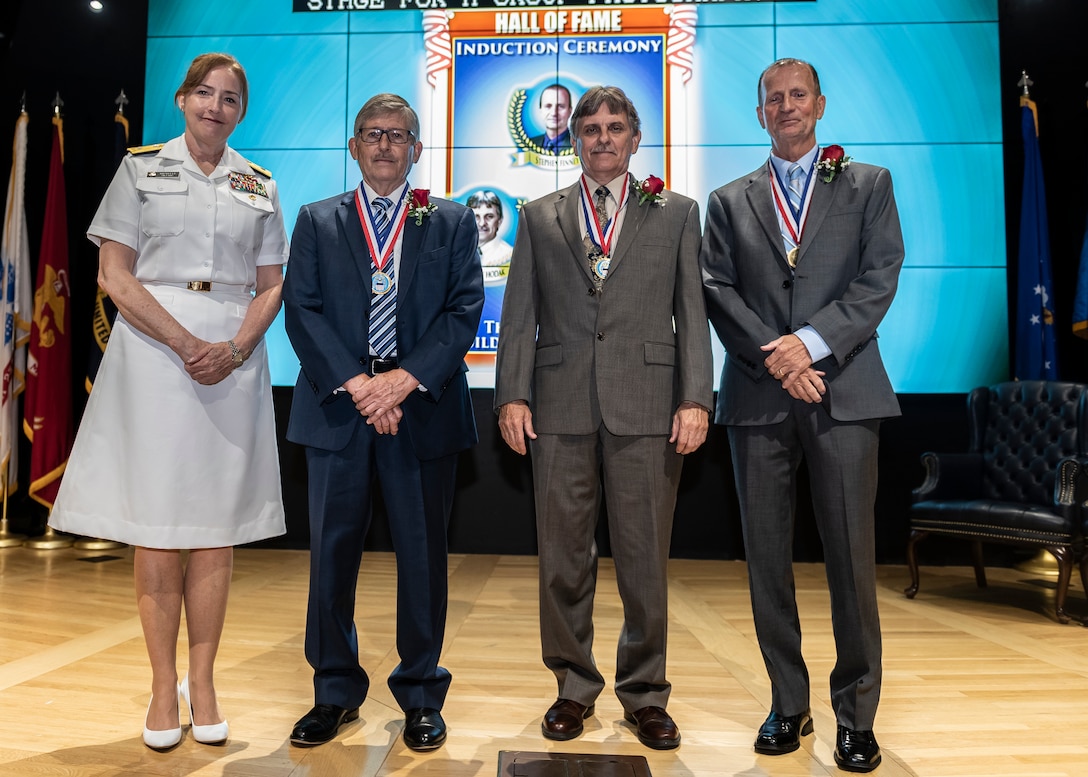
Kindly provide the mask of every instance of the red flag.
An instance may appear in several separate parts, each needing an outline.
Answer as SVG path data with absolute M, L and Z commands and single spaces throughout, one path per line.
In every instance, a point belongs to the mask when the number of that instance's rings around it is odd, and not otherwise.
M 52 507 L 74 441 L 71 393 L 70 295 L 65 183 L 63 169 L 62 119 L 55 116 L 48 188 L 35 295 L 28 363 L 28 377 L 24 410 L 24 431 L 32 442 L 29 495 L 45 506 Z

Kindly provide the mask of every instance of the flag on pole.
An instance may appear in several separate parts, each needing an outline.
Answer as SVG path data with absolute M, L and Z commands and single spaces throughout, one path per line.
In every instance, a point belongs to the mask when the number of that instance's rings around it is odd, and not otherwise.
M 1043 173 L 1039 146 L 1036 104 L 1025 95 L 1020 97 L 1024 160 L 1024 171 L 1020 231 L 1016 321 L 1015 378 L 1022 380 L 1056 380 L 1058 376 L 1055 325 L 1052 298 L 1051 261 Z
M 1081 251 L 1077 284 L 1074 301 L 1073 331 L 1076 336 L 1088 339 L 1088 220 L 1086 218 L 1085 233 Z
M 92 389 L 117 313 L 117 308 L 107 294 L 96 283 L 96 296 L 94 304 L 91 329 L 93 341 L 89 351 L 85 389 L 89 393 Z M 127 119 L 120 110 L 115 115 L 114 170 L 118 167 L 127 152 L 129 127 Z
M 1078 279 L 1074 302 L 1073 333 L 1079 337 L 1088 339 L 1088 219 L 1086 219 L 1086 228 L 1080 256 Z
M 63 166 L 63 122 L 59 116 L 55 116 L 44 224 L 38 268 L 28 360 L 28 377 L 24 411 L 24 430 L 32 444 L 31 451 L 29 496 L 49 508 L 53 504 L 74 438 L 71 395 L 70 290 L 69 281 L 66 200 Z
M 24 199 L 27 145 L 28 117 L 24 110 L 17 119 L 13 147 L 13 161 L 7 194 L 0 263 L 0 317 L 3 323 L 3 342 L 0 351 L 0 374 L 2 378 L 2 404 L 0 408 L 0 496 L 5 498 L 18 488 L 18 434 L 19 424 L 18 397 L 25 389 L 27 352 L 26 347 L 30 338 L 31 314 L 29 247 Z

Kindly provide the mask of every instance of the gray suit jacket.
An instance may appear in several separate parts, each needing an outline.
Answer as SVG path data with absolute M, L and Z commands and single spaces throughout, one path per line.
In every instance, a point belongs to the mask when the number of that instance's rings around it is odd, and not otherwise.
M 810 324 L 829 346 L 833 354 L 813 366 L 826 372 L 824 407 L 838 422 L 898 416 L 900 409 L 877 348 L 877 327 L 892 302 L 905 252 L 889 171 L 875 166 L 852 163 L 828 184 L 816 179 L 795 273 L 788 266 L 771 194 L 767 165 L 711 193 L 701 257 L 708 315 L 727 352 L 717 403 L 716 422 L 728 425 L 774 424 L 784 420 L 794 400 L 766 370 L 761 345 Z
M 700 237 L 698 204 L 666 189 L 667 204 L 640 204 L 632 191 L 607 278 L 598 294 L 591 278 L 578 217 L 579 189 L 577 184 L 531 202 L 521 212 L 504 299 L 496 366 L 495 407 L 517 400 L 530 401 L 535 431 L 550 434 L 592 434 L 602 422 L 615 435 L 669 435 L 673 415 L 680 401 L 693 401 L 709 408 L 712 401 L 712 356 L 698 263 Z

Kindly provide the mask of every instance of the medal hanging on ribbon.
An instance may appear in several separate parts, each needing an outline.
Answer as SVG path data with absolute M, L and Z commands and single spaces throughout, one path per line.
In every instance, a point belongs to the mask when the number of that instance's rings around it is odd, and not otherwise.
M 813 174 L 813 168 L 810 167 L 805 186 L 801 196 L 801 203 L 799 208 L 795 209 L 790 201 L 786 188 L 781 181 L 773 164 L 768 159 L 772 195 L 777 211 L 786 230 L 786 235 L 792 243 L 792 247 L 787 251 L 787 262 L 791 268 L 796 268 L 799 257 L 799 248 L 811 202 Z M 813 163 L 819 155 L 818 151 Z
M 368 201 L 363 196 L 364 190 L 361 182 L 355 194 L 356 208 L 372 260 L 372 293 L 379 296 L 388 293 L 393 287 L 393 278 L 385 269 L 391 265 L 396 242 L 407 218 L 407 209 L 405 205 L 405 196 L 409 186 L 406 182 L 398 197 L 394 199 L 396 206 L 389 218 L 393 227 L 384 241 L 380 240 L 373 222 L 373 212 Z
M 630 183 L 626 180 L 616 213 L 604 225 L 600 224 L 585 175 L 580 177 L 581 189 L 581 202 L 590 240 L 595 250 L 587 253 L 592 272 L 598 281 L 602 281 L 606 278 L 611 262 L 611 247 L 619 214 L 626 204 L 630 191 Z

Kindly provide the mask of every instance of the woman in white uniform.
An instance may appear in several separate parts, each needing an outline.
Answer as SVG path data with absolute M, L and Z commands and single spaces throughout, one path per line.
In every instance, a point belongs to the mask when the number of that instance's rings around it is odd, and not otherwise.
M 100 248 L 99 282 L 119 311 L 49 522 L 57 530 L 134 544 L 134 573 L 140 619 L 154 677 L 142 738 L 149 747 L 166 750 L 182 740 L 180 709 L 183 698 L 195 740 L 210 744 L 225 742 L 230 730 L 217 702 L 212 671 L 225 618 L 234 546 L 285 533 L 270 379 L 263 335 L 279 310 L 287 241 L 275 181 L 226 145 L 227 139 L 246 111 L 248 86 L 243 67 L 228 54 L 205 54 L 195 58 L 174 97 L 186 123 L 183 135 L 160 146 L 136 149 L 122 163 L 87 233 Z M 188 673 L 178 685 L 177 643 L 183 606 L 188 631 Z

